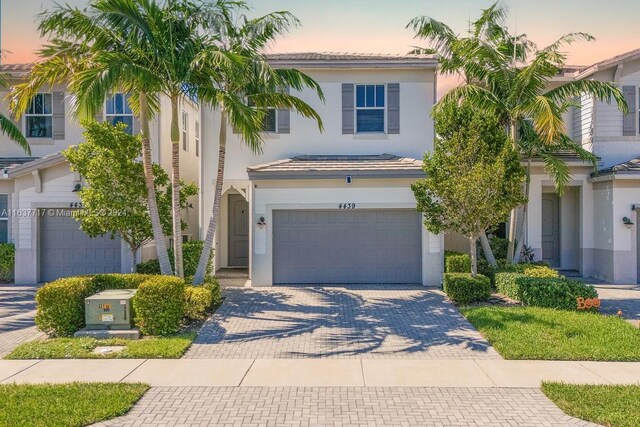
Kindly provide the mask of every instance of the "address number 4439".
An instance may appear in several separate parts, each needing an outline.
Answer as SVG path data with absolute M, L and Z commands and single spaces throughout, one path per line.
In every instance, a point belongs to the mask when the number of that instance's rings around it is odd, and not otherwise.
M 337 207 L 340 209 L 354 209 L 356 208 L 356 204 L 354 203 L 342 203 Z

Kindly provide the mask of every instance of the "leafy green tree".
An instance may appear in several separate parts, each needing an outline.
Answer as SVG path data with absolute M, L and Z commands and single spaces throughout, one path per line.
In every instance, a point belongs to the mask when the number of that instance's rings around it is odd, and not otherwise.
M 131 271 L 136 272 L 136 254 L 141 247 L 152 240 L 153 234 L 147 203 L 147 191 L 143 167 L 139 160 L 142 152 L 142 143 L 140 137 L 128 135 L 125 124 L 114 125 L 86 121 L 84 135 L 86 142 L 66 149 L 63 154 L 70 164 L 71 170 L 78 172 L 84 179 L 87 185 L 78 193 L 83 209 L 76 211 L 76 217 L 82 230 L 92 237 L 110 235 L 113 239 L 117 234 L 129 245 L 132 260 Z M 166 233 L 172 230 L 172 190 L 168 174 L 158 165 L 154 165 L 154 184 L 161 223 Z M 194 183 L 186 184 L 182 183 L 180 195 L 180 206 L 185 209 L 188 197 L 197 195 L 197 187 Z M 183 220 L 181 226 L 186 229 L 187 225 Z
M 4 134 L 13 141 L 20 147 L 24 150 L 26 154 L 31 155 L 31 150 L 28 142 L 16 125 L 8 118 L 0 113 L 0 133 Z M 8 85 L 4 76 L 0 74 L 0 87 L 4 88 Z
M 436 235 L 446 230 L 460 233 L 469 239 L 472 264 L 471 273 L 475 276 L 477 272 L 476 242 L 479 237 L 500 222 L 505 220 L 513 208 L 527 201 L 522 189 L 526 174 L 520 164 L 518 153 L 514 150 L 498 117 L 469 105 L 446 104 L 435 115 L 437 137 L 433 153 L 425 153 L 423 167 L 427 177 L 416 182 L 411 186 L 417 201 L 417 209 L 424 214 L 426 228 Z
M 563 121 L 563 115 L 574 103 L 574 98 L 586 93 L 598 100 L 608 102 L 615 101 L 621 111 L 626 111 L 627 107 L 621 92 L 613 83 L 593 80 L 581 80 L 559 83 L 551 81 L 564 69 L 567 58 L 565 47 L 579 40 L 593 41 L 594 37 L 585 33 L 568 33 L 541 50 L 523 34 L 511 34 L 506 24 L 508 10 L 498 2 L 483 11 L 478 19 L 470 24 L 468 35 L 458 35 L 446 24 L 426 16 L 416 17 L 406 26 L 414 30 L 417 38 L 426 40 L 431 45 L 427 48 L 416 48 L 412 52 L 418 54 L 439 54 L 440 72 L 447 75 L 458 75 L 464 80 L 463 84 L 451 90 L 436 105 L 436 111 L 447 104 L 467 102 L 483 110 L 495 113 L 501 124 L 508 128 L 510 137 L 516 149 L 525 159 L 540 155 L 550 176 L 555 180 L 556 187 L 560 193 L 570 178 L 566 164 L 558 154 L 571 152 L 595 165 L 596 157 L 568 137 Z M 508 262 L 517 261 L 521 252 L 514 248 L 517 215 L 515 209 L 511 214 L 509 238 Z M 525 204 L 522 208 L 525 223 L 518 245 L 524 244 L 527 209 Z M 529 185 L 525 190 L 528 197 Z
M 218 40 L 220 51 L 236 61 L 224 64 L 213 85 L 199 85 L 198 93 L 202 100 L 218 111 L 221 117 L 218 144 L 218 163 L 211 218 L 208 225 L 204 246 L 194 280 L 195 285 L 203 282 L 218 224 L 225 168 L 227 136 L 227 125 L 231 125 L 238 133 L 244 144 L 257 154 L 262 151 L 264 139 L 264 118 L 269 108 L 288 109 L 317 122 L 319 129 L 323 129 L 322 120 L 316 111 L 303 101 L 286 90 L 297 91 L 309 88 L 316 92 L 320 99 L 325 100 L 320 87 L 312 78 L 295 69 L 271 67 L 264 55 L 267 48 L 277 37 L 288 31 L 290 27 L 299 25 L 299 21 L 289 12 L 274 12 L 261 17 L 250 19 L 243 12 L 248 9 L 244 1 L 236 1 L 224 4 L 218 3 L 214 7 L 203 10 L 202 15 L 206 21 L 204 27 L 205 32 Z

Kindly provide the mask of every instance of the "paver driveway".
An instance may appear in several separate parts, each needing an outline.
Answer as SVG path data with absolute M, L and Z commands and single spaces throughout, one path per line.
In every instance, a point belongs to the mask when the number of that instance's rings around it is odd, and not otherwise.
M 195 342 L 184 357 L 190 358 L 359 358 L 473 359 L 500 358 L 498 354 L 443 296 L 438 290 L 414 286 L 355 285 L 346 287 L 277 287 L 261 289 L 227 289 L 224 303 L 204 326 Z
M 35 310 L 35 293 L 38 287 L 30 286 L 0 285 L 0 358 L 8 353 L 21 343 L 40 337 L 45 336 L 36 329 L 34 322 Z

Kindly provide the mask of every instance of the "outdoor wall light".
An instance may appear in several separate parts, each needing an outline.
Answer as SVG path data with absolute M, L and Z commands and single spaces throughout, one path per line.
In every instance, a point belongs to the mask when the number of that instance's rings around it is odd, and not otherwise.
M 257 223 L 258 227 L 261 229 L 262 229 L 266 226 L 266 222 L 264 217 L 260 217 Z
M 3 177 L 6 178 L 8 178 L 8 174 L 9 172 L 7 168 L 4 168 L 2 172 L 3 173 Z
M 81 184 L 77 183 L 78 184 L 75 184 L 73 189 L 72 192 L 79 192 L 81 189 L 82 188 Z
M 623 223 L 627 228 L 631 228 L 634 224 L 630 218 L 625 216 L 625 217 L 622 218 Z

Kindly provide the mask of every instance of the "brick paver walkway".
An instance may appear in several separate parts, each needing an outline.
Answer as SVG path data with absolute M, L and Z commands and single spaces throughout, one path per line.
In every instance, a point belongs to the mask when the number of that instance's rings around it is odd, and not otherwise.
M 99 425 L 106 426 L 219 426 L 223 427 L 306 426 L 502 426 L 587 426 L 594 425 L 566 416 L 537 389 L 434 388 L 320 387 L 309 388 L 221 387 L 163 388 L 159 387 L 150 390 L 126 416 Z
M 500 359 L 498 354 L 445 298 L 440 291 L 414 286 L 354 286 L 345 287 L 276 287 L 265 289 L 227 289 L 224 303 L 202 328 L 197 339 L 185 356 L 187 358 L 381 358 L 407 359 Z
M 627 285 L 596 284 L 596 288 L 602 303 L 601 312 L 607 314 L 616 315 L 620 309 L 622 310 L 624 318 L 629 320 L 640 321 L 640 285 Z
M 45 335 L 37 330 L 34 324 L 35 308 L 35 298 L 36 287 L 30 286 L 0 285 L 0 358 L 7 354 L 20 343 L 32 340 Z

